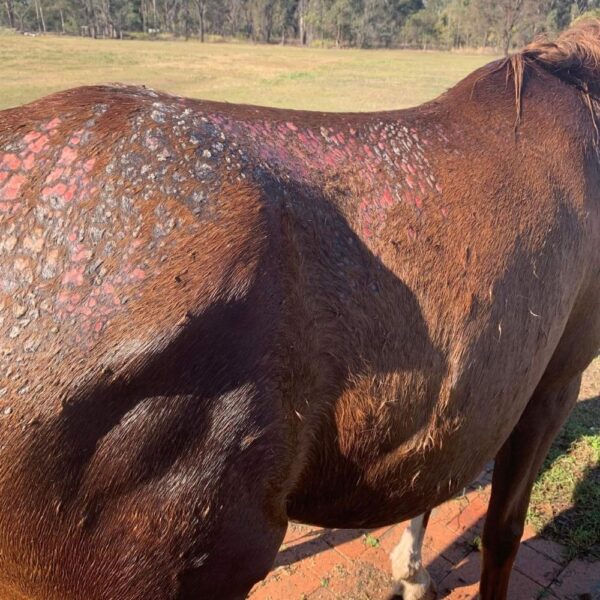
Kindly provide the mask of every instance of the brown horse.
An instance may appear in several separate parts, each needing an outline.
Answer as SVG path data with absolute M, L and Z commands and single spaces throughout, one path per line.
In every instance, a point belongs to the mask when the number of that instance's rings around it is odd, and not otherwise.
M 600 22 L 590 21 L 564 34 L 556 43 L 538 42 L 511 59 L 481 68 L 438 99 L 412 110 L 367 114 L 320 114 L 193 101 L 132 87 L 88 87 L 64 92 L 0 114 L 0 597 L 4 600 L 176 600 L 241 598 L 269 571 L 290 519 L 332 527 L 376 527 L 423 514 L 471 481 L 489 459 L 496 456 L 492 498 L 485 528 L 481 597 L 504 599 L 533 480 L 553 438 L 575 402 L 581 375 L 600 343 L 600 167 L 596 121 L 600 83 Z M 422 519 L 416 520 L 393 571 L 413 581 Z M 406 597 L 431 594 L 428 579 L 417 564 L 422 589 Z

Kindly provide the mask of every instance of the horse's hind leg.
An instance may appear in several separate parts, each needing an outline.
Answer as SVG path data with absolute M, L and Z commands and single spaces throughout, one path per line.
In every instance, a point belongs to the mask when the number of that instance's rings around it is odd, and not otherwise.
M 425 532 L 431 511 L 413 518 L 405 530 L 399 543 L 393 550 L 390 556 L 394 581 L 394 598 L 401 598 L 405 600 L 431 600 L 436 597 L 434 585 L 429 574 L 422 564 L 422 548 Z
M 506 598 L 511 569 L 518 550 L 533 483 L 553 440 L 573 407 L 578 395 L 581 379 L 581 374 L 568 383 L 560 385 L 543 383 L 537 389 L 512 433 L 504 444 L 496 458 L 492 484 L 492 492 L 483 534 L 483 563 L 480 590 L 481 600 L 502 600 Z

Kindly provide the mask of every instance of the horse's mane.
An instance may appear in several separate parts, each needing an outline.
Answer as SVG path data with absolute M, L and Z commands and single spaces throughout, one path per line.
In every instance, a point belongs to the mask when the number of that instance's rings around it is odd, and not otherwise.
M 546 38 L 539 38 L 525 47 L 519 52 L 509 57 L 506 62 L 510 65 L 514 78 L 518 117 L 517 122 L 520 118 L 521 106 L 521 97 L 525 74 L 528 66 L 535 64 L 540 66 L 566 82 L 575 86 L 583 92 L 585 100 L 593 116 L 596 129 L 596 120 L 592 102 L 599 100 L 600 88 L 600 18 L 585 18 L 577 22 L 553 41 Z

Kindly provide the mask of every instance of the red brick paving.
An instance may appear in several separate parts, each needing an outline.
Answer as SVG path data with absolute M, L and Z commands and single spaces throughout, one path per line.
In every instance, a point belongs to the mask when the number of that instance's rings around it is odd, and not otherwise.
M 562 570 L 562 564 L 558 563 L 542 554 L 526 544 L 521 544 L 515 563 L 515 569 L 528 576 L 540 585 L 546 587 L 550 586 Z
M 250 594 L 250 600 L 382 600 L 389 597 L 392 583 L 389 553 L 398 542 L 406 525 L 402 523 L 391 527 L 374 530 L 328 530 L 291 523 L 273 569 L 266 580 L 257 585 Z M 474 600 L 477 596 L 480 566 L 479 543 L 488 500 L 490 475 L 488 470 L 464 495 L 448 502 L 434 511 L 424 540 L 423 559 L 438 589 L 439 597 L 448 600 Z M 600 561 L 594 563 L 578 560 L 565 563 L 561 545 L 536 536 L 530 528 L 526 529 L 511 580 L 509 595 L 510 600 L 600 600 Z
M 332 600 L 336 598 L 336 595 L 334 594 L 326 588 L 320 587 L 317 591 L 308 596 L 308 600 Z
M 551 591 L 558 597 L 570 600 L 598 600 L 600 597 L 600 562 L 593 563 L 580 560 L 572 560 L 560 574 L 557 581 L 550 587 Z
M 539 537 L 534 534 L 530 537 L 524 536 L 522 539 L 522 544 L 531 548 L 560 564 L 564 563 L 564 550 L 563 546 L 553 541 Z

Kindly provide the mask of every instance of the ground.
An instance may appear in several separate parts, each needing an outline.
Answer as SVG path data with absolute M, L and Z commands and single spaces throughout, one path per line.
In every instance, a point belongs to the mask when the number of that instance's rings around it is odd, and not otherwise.
M 116 82 L 139 83 L 184 96 L 312 110 L 380 110 L 417 105 L 438 95 L 472 70 L 492 60 L 492 56 L 438 52 L 334 50 L 240 44 L 203 44 L 195 42 L 93 40 L 67 37 L 27 37 L 0 32 L 0 109 L 21 104 L 58 90 L 86 84 Z M 526 534 L 513 576 L 511 598 L 600 598 L 600 357 L 587 371 L 578 406 L 554 445 L 533 493 Z M 387 555 L 400 537 L 404 524 L 372 532 L 354 531 L 325 531 L 292 524 L 268 581 L 256 587 L 251 600 L 316 598 L 377 599 L 389 591 L 390 575 Z M 432 518 L 426 541 L 426 556 L 441 591 L 449 598 L 473 598 L 479 569 L 478 541 L 489 492 L 490 475 L 487 471 L 467 494 L 442 506 Z

